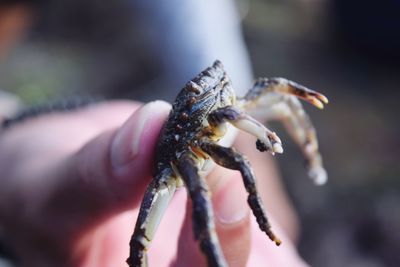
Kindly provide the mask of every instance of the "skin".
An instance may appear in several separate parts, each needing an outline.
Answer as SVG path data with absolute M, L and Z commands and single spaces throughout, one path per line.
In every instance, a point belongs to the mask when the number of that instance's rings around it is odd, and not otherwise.
M 128 245 L 145 188 L 150 181 L 154 149 L 160 129 L 170 110 L 170 104 L 158 101 L 142 106 L 138 103 L 114 101 L 67 113 L 46 115 L 18 124 L 7 130 L 0 132 L 0 218 L 8 242 L 15 250 L 22 266 L 80 266 L 85 267 L 124 266 L 129 250 Z M 306 266 L 299 257 L 288 235 L 287 227 L 281 228 L 279 222 L 290 217 L 271 215 L 273 228 L 284 242 L 279 249 L 265 237 L 253 220 L 246 202 L 246 195 L 239 173 L 218 167 L 208 177 L 216 219 L 217 232 L 229 266 L 278 266 Z M 193 238 L 190 201 L 186 201 L 186 192 L 180 189 L 163 219 L 149 252 L 150 266 L 189 266 L 195 262 L 197 266 L 205 266 L 205 260 Z M 286 204 L 272 203 L 286 210 Z M 269 173 L 259 176 L 260 181 L 266 179 Z M 237 148 L 246 146 L 239 141 Z M 238 139 L 248 142 L 248 137 Z M 254 169 L 262 168 L 253 163 Z

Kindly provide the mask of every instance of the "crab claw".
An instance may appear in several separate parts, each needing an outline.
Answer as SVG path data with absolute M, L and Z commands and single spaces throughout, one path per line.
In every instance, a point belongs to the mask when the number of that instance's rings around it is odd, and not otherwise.
M 273 152 L 275 153 L 282 154 L 283 152 L 283 148 L 281 144 L 279 143 L 274 143 L 273 146 Z
M 276 133 L 271 131 L 267 128 L 261 123 L 249 115 L 237 108 L 232 106 L 228 106 L 221 108 L 214 111 L 210 114 L 208 119 L 210 124 L 215 126 L 219 124 L 225 120 L 230 122 L 233 126 L 250 134 L 257 138 L 256 146 L 258 150 L 262 151 L 268 151 L 272 154 L 279 153 L 283 153 L 282 143 L 280 138 L 278 137 Z
M 320 109 L 324 109 L 324 104 L 328 104 L 329 102 L 327 97 L 320 93 L 310 89 L 306 88 L 306 87 L 296 83 L 292 81 L 287 81 L 287 84 L 289 89 L 288 93 L 289 93 L 298 97 L 308 102 L 316 107 Z
M 320 93 L 316 92 L 316 97 L 325 104 L 328 104 L 329 102 L 328 98 L 324 95 Z
M 271 131 L 259 122 L 247 114 L 243 113 L 239 118 L 232 122 L 234 126 L 256 137 L 257 139 L 256 145 L 258 150 L 263 151 L 270 151 L 271 154 L 279 153 L 283 153 L 282 143 L 280 138 L 278 137 L 276 133 Z
M 267 138 L 270 139 L 266 142 L 261 140 L 262 139 L 257 139 L 256 143 L 256 147 L 260 152 L 269 151 L 273 156 L 275 153 L 279 153 L 279 154 L 283 153 L 283 150 L 281 142 Z
M 329 101 L 328 100 L 325 96 L 317 92 L 312 91 L 312 94 L 310 91 L 309 93 L 304 99 L 308 102 L 315 106 L 316 107 L 320 109 L 322 109 L 324 108 L 324 104 L 328 104 Z
M 272 153 L 277 153 L 282 154 L 283 152 L 282 144 L 281 140 L 277 135 L 275 132 L 272 132 L 268 134 L 268 138 L 272 145 Z

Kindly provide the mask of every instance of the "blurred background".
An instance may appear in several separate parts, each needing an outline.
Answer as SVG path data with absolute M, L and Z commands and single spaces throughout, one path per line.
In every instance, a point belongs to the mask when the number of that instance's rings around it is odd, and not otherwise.
M 320 145 L 330 179 L 326 186 L 316 188 L 306 176 L 300 153 L 279 124 L 272 124 L 284 141 L 286 152 L 278 158 L 285 185 L 299 214 L 302 228 L 299 244 L 300 255 L 313 266 L 364 266 L 369 267 L 400 266 L 400 124 L 398 119 L 400 91 L 400 0 L 371 1 L 353 0 L 288 0 L 204 1 L 208 6 L 190 1 L 184 4 L 173 1 L 154 9 L 143 1 L 120 0 L 103 2 L 94 0 L 20 1 L 0 1 L 0 113 L 9 115 L 22 106 L 43 103 L 51 99 L 74 95 L 91 95 L 109 98 L 129 98 L 144 101 L 162 98 L 171 101 L 184 83 L 216 58 L 220 58 L 226 65 L 235 86 L 242 92 L 251 85 L 251 77 L 282 76 L 306 85 L 327 95 L 331 102 L 323 112 L 306 105 L 318 131 Z M 1 246 L 0 256 L 8 257 L 7 246 Z M 161 24 L 168 29 L 159 29 Z

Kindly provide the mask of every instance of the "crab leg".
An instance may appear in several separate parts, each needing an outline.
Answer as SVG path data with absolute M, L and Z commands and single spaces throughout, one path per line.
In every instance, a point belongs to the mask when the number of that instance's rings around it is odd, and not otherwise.
M 258 80 L 242 100 L 242 105 L 249 110 L 250 113 L 265 121 L 273 119 L 281 120 L 292 137 L 300 147 L 307 161 L 308 175 L 313 179 L 316 184 L 324 184 L 327 180 L 327 174 L 322 163 L 322 158 L 318 149 L 318 142 L 315 129 L 309 117 L 304 110 L 302 105 L 296 97 L 303 99 L 320 108 L 328 102 L 327 98 L 321 94 L 291 81 L 281 78 L 276 78 L 268 79 L 264 78 Z
M 274 92 L 284 94 L 293 95 L 306 101 L 320 109 L 323 109 L 324 104 L 328 104 L 328 99 L 322 94 L 313 90 L 307 88 L 295 82 L 288 80 L 284 78 L 259 78 L 245 96 L 244 98 L 246 106 L 257 102 L 265 94 Z
M 231 106 L 227 106 L 222 108 L 217 109 L 210 113 L 208 120 L 212 127 L 217 127 L 223 122 L 227 121 L 233 125 L 237 128 L 247 132 L 257 138 L 257 148 L 262 151 L 270 150 L 272 154 L 277 153 L 282 153 L 283 151 L 281 141 L 279 137 L 273 132 L 268 129 L 262 124 L 247 114 L 235 107 Z
M 200 246 L 202 251 L 207 257 L 208 266 L 213 267 L 227 267 L 227 264 L 223 255 L 215 229 L 213 210 L 210 199 L 208 187 L 204 177 L 200 176 L 197 166 L 195 157 L 189 153 L 182 156 L 176 166 L 182 179 L 184 181 L 193 205 L 193 224 L 195 239 L 200 241 Z
M 153 179 L 146 191 L 141 205 L 135 229 L 130 242 L 130 255 L 127 262 L 130 267 L 144 267 L 148 266 L 146 252 L 150 243 L 153 238 L 157 228 L 166 209 L 175 192 L 177 186 L 176 181 L 172 176 L 168 174 L 161 177 L 161 179 Z
M 310 119 L 304 111 L 300 102 L 294 98 L 289 98 L 286 100 L 288 109 L 287 112 L 280 112 L 285 109 L 284 105 L 277 106 L 275 109 L 276 115 L 281 114 L 286 114 L 286 116 L 281 115 L 281 119 L 292 137 L 300 147 L 307 161 L 308 176 L 313 179 L 316 184 L 320 185 L 326 183 L 327 179 L 327 173 L 323 167 L 322 158 L 319 152 L 316 131 L 312 124 Z
M 272 232 L 268 219 L 264 210 L 263 204 L 256 187 L 256 183 L 255 176 L 253 172 L 249 162 L 238 152 L 231 148 L 223 147 L 216 144 L 212 142 L 206 141 L 202 141 L 200 145 L 201 149 L 206 153 L 218 164 L 226 168 L 240 171 L 243 179 L 244 185 L 248 193 L 248 201 L 250 208 L 251 208 L 261 230 L 266 233 L 269 238 L 279 246 L 281 243 L 280 239 Z

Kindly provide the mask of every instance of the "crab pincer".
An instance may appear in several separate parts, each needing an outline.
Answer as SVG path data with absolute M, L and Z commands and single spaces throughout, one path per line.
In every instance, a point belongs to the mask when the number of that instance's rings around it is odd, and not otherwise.
M 284 80 L 286 80 L 288 86 L 287 87 L 289 90 L 288 94 L 289 93 L 298 97 L 308 102 L 316 107 L 320 109 L 323 109 L 325 105 L 329 103 L 328 98 L 322 94 L 292 81 L 289 81 L 283 78 L 279 78 L 279 79 Z

